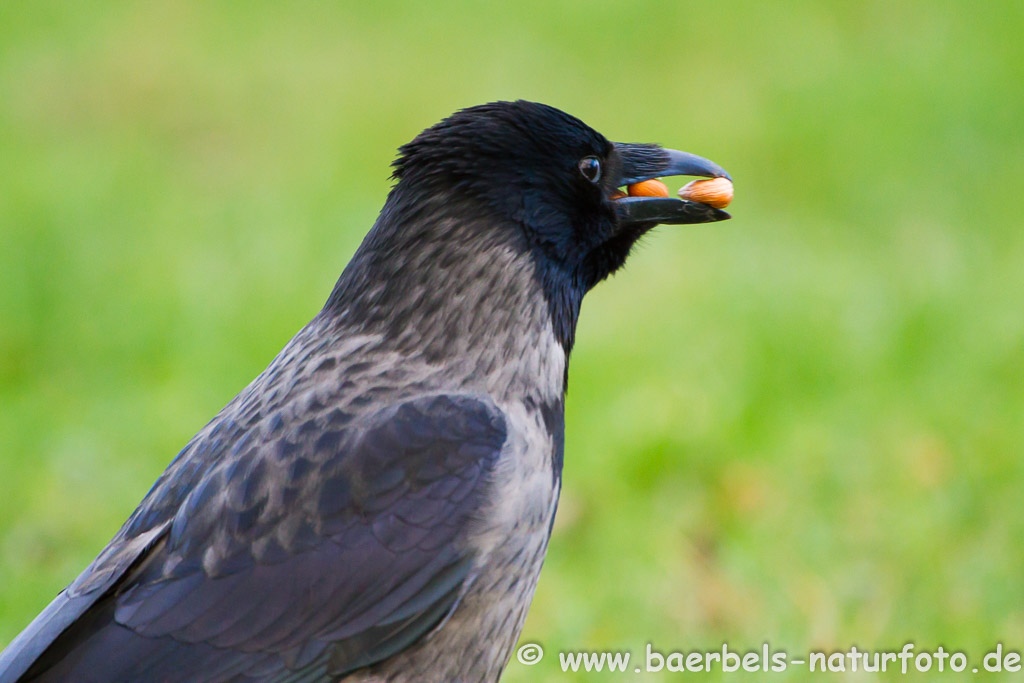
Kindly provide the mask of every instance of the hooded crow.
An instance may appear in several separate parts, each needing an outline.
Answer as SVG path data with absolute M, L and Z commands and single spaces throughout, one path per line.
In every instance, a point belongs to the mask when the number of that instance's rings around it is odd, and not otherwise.
M 394 166 L 394 184 L 379 217 L 339 279 L 321 312 L 290 341 L 274 360 L 183 448 L 104 551 L 0 654 L 0 681 L 497 681 L 523 626 L 546 550 L 560 489 L 567 363 L 584 294 L 622 265 L 636 240 L 656 224 L 710 223 L 730 216 L 705 204 L 661 197 L 620 197 L 619 186 L 666 175 L 729 176 L 708 159 L 651 145 L 612 143 L 579 120 L 550 106 L 517 100 L 459 110 L 402 147 Z

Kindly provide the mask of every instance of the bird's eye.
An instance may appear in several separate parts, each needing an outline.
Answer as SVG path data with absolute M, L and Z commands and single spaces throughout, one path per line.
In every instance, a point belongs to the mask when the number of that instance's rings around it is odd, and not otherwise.
M 601 176 L 601 163 L 595 156 L 587 156 L 580 160 L 578 167 L 582 175 L 589 181 L 594 183 L 598 182 Z

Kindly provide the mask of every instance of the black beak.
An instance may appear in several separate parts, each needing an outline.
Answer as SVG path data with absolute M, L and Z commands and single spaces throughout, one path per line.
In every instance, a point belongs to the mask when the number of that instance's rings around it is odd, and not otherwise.
M 677 150 L 665 149 L 652 145 L 615 143 L 621 162 L 621 174 L 618 185 L 627 185 L 654 178 L 677 175 L 732 178 L 723 168 L 708 159 Z M 625 197 L 613 200 L 621 224 L 688 224 L 721 221 L 732 217 L 728 213 L 704 204 L 675 198 L 653 197 Z

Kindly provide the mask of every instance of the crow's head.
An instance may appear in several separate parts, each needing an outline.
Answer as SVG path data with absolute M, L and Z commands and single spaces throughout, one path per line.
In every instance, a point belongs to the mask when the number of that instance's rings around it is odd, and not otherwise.
M 408 340 L 409 348 L 422 348 L 426 339 L 437 356 L 452 352 L 460 335 L 480 339 L 509 326 L 516 313 L 536 303 L 529 297 L 543 295 L 555 336 L 568 353 L 584 293 L 622 265 L 636 240 L 658 223 L 700 223 L 727 219 L 730 215 L 707 205 L 673 198 L 625 197 L 618 188 L 641 180 L 672 175 L 729 176 L 720 166 L 700 157 L 652 145 L 612 143 L 579 120 L 550 106 L 521 101 L 494 103 L 463 109 L 423 132 L 402 148 L 393 168 L 396 182 L 378 219 L 331 294 L 327 308 L 336 318 L 355 321 L 362 329 L 383 328 L 390 339 Z
M 495 230 L 521 229 L 541 260 L 585 292 L 622 265 L 635 241 L 656 224 L 702 223 L 728 219 L 729 214 L 706 205 L 673 198 L 632 197 L 616 198 L 618 188 L 647 179 L 675 175 L 729 177 L 723 168 L 701 157 L 652 145 L 613 143 L 578 119 L 552 107 L 538 103 L 521 101 L 491 103 L 461 110 L 427 130 L 402 147 L 394 170 L 398 191 L 415 189 L 416 193 L 443 196 L 452 202 L 479 206 L 479 211 L 493 213 Z

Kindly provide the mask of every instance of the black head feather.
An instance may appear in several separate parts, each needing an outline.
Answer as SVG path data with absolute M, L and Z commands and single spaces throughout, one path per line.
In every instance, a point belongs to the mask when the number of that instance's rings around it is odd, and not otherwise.
M 454 197 L 472 197 L 495 211 L 498 219 L 516 224 L 549 264 L 562 268 L 586 291 L 617 267 L 625 257 L 609 262 L 599 248 L 616 237 L 614 212 L 607 198 L 617 183 L 619 160 L 615 148 L 605 137 L 576 118 L 551 106 L 525 101 L 491 103 L 461 110 L 425 131 L 400 149 L 400 156 L 394 163 L 394 177 L 399 180 L 398 191 L 408 186 L 449 193 Z M 601 177 L 596 184 L 580 173 L 579 162 L 587 156 L 597 157 L 601 165 Z M 650 146 L 651 161 L 664 152 L 655 146 Z

